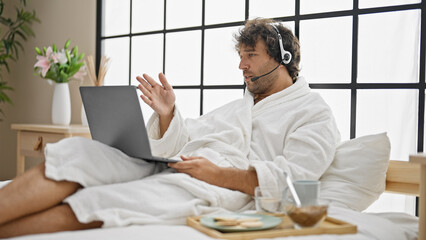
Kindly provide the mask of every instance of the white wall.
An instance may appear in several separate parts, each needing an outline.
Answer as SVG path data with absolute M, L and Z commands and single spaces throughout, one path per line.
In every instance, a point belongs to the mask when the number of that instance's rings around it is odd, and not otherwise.
M 53 86 L 49 85 L 47 81 L 34 74 L 33 67 L 36 61 L 34 47 L 48 46 L 54 43 L 61 48 L 67 39 L 71 39 L 71 46 L 78 45 L 79 51 L 89 55 L 95 55 L 96 39 L 96 0 L 27 0 L 27 9 L 36 11 L 37 16 L 41 22 L 32 25 L 36 36 L 23 43 L 25 52 L 21 54 L 18 62 L 10 64 L 11 71 L 8 75 L 6 71 L 2 69 L 3 77 L 15 90 L 9 94 L 14 103 L 12 106 L 3 104 L 0 106 L 6 114 L 4 121 L 0 123 L 0 180 L 10 179 L 15 176 L 16 168 L 16 131 L 10 129 L 11 123 L 28 123 L 49 124 L 51 120 L 51 100 L 53 92 Z M 71 124 L 80 124 L 81 101 L 78 89 L 79 83 L 71 81 L 70 85 L 72 112 Z M 14 4 L 19 3 L 19 0 L 5 0 L 6 14 L 15 14 Z M 89 81 L 86 77 L 82 85 L 88 85 Z

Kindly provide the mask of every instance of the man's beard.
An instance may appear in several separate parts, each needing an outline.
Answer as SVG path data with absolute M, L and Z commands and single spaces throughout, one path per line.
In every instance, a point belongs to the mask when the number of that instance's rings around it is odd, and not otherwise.
M 255 81 L 247 85 L 247 90 L 254 94 L 261 94 L 266 93 L 273 83 L 277 78 L 279 73 L 275 71 L 270 74 L 262 77 Z M 267 64 L 259 70 L 260 73 L 265 72 L 269 72 L 269 71 L 274 68 L 269 65 L 271 64 Z

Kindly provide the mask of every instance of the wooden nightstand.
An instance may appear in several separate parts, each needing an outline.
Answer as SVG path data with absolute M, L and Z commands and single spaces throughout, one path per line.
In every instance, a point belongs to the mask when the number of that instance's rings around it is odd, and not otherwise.
M 87 126 L 77 125 L 61 126 L 61 125 L 27 124 L 12 124 L 11 127 L 13 130 L 17 130 L 17 176 L 22 174 L 25 170 L 25 157 L 35 157 L 44 158 L 44 148 L 47 143 L 53 143 L 65 138 L 76 136 L 91 138 L 89 129 Z

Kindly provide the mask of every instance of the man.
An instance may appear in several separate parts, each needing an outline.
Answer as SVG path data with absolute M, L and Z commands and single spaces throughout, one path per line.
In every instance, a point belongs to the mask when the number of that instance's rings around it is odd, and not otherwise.
M 183 161 L 166 165 L 149 163 L 129 157 L 117 150 L 95 141 L 79 138 L 71 138 L 46 146 L 46 163 L 30 170 L 0 190 L 0 237 L 46 232 L 137 224 L 165 223 L 182 224 L 187 216 L 222 211 L 241 211 L 253 207 L 252 195 L 256 186 L 266 186 L 278 189 L 285 185 L 283 170 L 295 179 L 319 179 L 331 163 L 340 137 L 330 110 L 319 95 L 311 92 L 306 81 L 302 77 L 298 77 L 300 56 L 298 39 L 287 29 L 265 18 L 248 21 L 236 37 L 236 47 L 241 59 L 239 67 L 242 71 L 247 88 L 244 98 L 230 103 L 196 119 L 183 119 L 180 115 L 172 88 L 163 74 L 159 74 L 160 84 L 146 74 L 137 78 L 140 83 L 141 97 L 155 112 L 147 124 L 153 154 L 166 157 L 180 156 Z

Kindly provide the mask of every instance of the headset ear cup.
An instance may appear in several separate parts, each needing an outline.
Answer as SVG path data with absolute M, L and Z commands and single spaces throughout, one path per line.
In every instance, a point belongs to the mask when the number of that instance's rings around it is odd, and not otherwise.
M 285 50 L 283 57 L 283 63 L 286 65 L 290 63 L 292 59 L 292 54 L 290 52 L 286 51 Z

